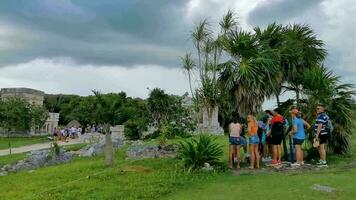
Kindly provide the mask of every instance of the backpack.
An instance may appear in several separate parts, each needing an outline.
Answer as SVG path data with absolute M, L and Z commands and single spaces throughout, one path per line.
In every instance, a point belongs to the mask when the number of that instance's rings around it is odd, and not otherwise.
M 334 127 L 331 120 L 329 116 L 327 116 L 328 119 L 325 127 L 326 131 L 330 134 L 334 131 Z

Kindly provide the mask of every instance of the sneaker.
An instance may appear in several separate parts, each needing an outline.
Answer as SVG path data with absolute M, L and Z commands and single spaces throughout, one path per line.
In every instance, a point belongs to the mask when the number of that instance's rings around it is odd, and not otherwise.
M 292 163 L 291 166 L 293 168 L 299 168 L 301 165 L 298 163 Z
M 305 164 L 303 160 L 301 163 L 301 165 L 304 165 Z
M 318 160 L 320 161 L 316 164 L 319 166 L 327 166 L 327 161 L 323 160 Z
M 278 161 L 274 160 L 272 160 L 270 164 L 266 165 L 269 166 L 277 166 L 278 165 Z
M 269 160 L 267 158 L 263 157 L 262 160 L 262 162 L 269 162 Z

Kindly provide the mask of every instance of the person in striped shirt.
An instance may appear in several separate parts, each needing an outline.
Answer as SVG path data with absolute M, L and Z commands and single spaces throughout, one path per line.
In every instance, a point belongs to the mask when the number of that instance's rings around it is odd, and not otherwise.
M 325 107 L 322 105 L 318 105 L 316 109 L 318 114 L 315 125 L 314 124 L 315 137 L 318 138 L 319 138 L 320 146 L 319 144 L 318 150 L 320 158 L 319 162 L 316 164 L 321 165 L 327 165 L 326 156 L 326 146 L 330 136 L 327 130 L 327 124 L 329 120 L 329 118 L 327 114 L 325 112 Z

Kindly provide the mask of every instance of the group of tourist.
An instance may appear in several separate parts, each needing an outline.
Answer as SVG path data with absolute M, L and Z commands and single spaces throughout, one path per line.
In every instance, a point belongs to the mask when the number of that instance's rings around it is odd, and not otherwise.
M 80 135 L 88 133 L 103 133 L 103 127 L 100 125 L 94 126 L 96 125 L 87 125 L 84 129 L 80 126 L 73 126 L 61 128 L 60 127 L 56 128 L 56 126 L 53 130 L 53 137 L 55 141 L 59 141 L 68 142 L 69 138 L 74 139 L 79 137 Z
M 69 137 L 70 138 L 73 139 L 77 138 L 82 134 L 82 130 L 81 126 L 77 127 L 73 126 L 60 129 L 62 128 L 57 128 L 55 127 L 53 132 L 54 140 L 57 141 L 61 141 L 68 142 Z
M 274 166 L 281 165 L 282 161 L 282 149 L 281 144 L 284 137 L 286 136 L 285 131 L 288 126 L 288 120 L 286 119 L 276 110 L 265 110 L 266 117 L 264 121 L 257 121 L 255 116 L 251 115 L 247 115 L 247 125 L 242 123 L 241 118 L 237 117 L 229 124 L 229 157 L 228 162 L 229 168 L 233 169 L 233 162 L 237 163 L 237 168 L 240 168 L 241 159 L 240 156 L 240 148 L 242 147 L 246 148 L 247 144 L 244 130 L 247 129 L 249 145 L 248 155 L 245 149 L 245 154 L 249 156 L 249 169 L 260 168 L 260 161 L 270 161 L 270 166 Z M 301 118 L 301 113 L 297 108 L 293 107 L 289 111 L 292 121 L 292 125 L 289 132 L 287 133 L 292 139 L 295 152 L 295 163 L 291 163 L 293 167 L 299 167 L 304 165 L 302 145 L 306 137 L 306 130 L 310 129 L 311 125 Z M 316 121 L 313 127 L 313 131 L 314 141 L 318 143 L 313 146 L 318 148 L 320 159 L 317 165 L 323 166 L 327 166 L 326 155 L 326 147 L 330 134 L 330 128 L 331 124 L 330 119 L 325 112 L 325 107 L 322 105 L 318 105 L 316 109 L 317 116 Z M 269 157 L 272 152 L 272 158 Z

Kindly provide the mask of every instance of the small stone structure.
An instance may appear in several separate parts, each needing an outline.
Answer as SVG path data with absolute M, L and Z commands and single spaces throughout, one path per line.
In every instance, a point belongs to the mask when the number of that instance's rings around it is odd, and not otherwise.
M 209 113 L 208 108 L 204 107 L 202 108 L 200 114 L 201 112 L 202 118 L 201 116 L 202 120 L 198 125 L 198 132 L 207 133 L 215 135 L 222 135 L 224 134 L 224 130 L 223 129 L 220 125 L 218 119 L 218 113 L 219 111 L 218 106 L 216 106 L 210 110 L 210 112 Z
M 56 128 L 58 128 L 59 114 L 60 113 L 51 113 L 50 111 L 48 119 L 46 120 L 45 124 L 41 130 L 38 132 L 43 133 L 52 133 L 52 132 L 56 126 Z M 32 132 L 30 133 L 35 135 L 37 133 Z
M 69 122 L 66 126 L 67 128 L 76 127 L 74 128 L 79 128 L 81 125 L 77 120 L 73 120 Z
M 0 91 L 0 97 L 3 101 L 9 98 L 17 97 L 25 100 L 31 104 L 37 105 L 39 106 L 43 106 L 44 97 L 45 93 L 42 91 L 34 89 L 28 88 L 2 88 Z M 45 125 L 39 130 L 32 130 L 29 132 L 31 135 L 46 134 L 51 134 L 54 128 L 58 128 L 59 114 L 60 113 L 49 113 L 49 117 L 45 123 Z
M 125 140 L 124 129 L 124 125 L 115 125 L 117 126 L 110 127 L 110 131 L 112 135 L 112 139 L 113 141 L 116 140 Z

